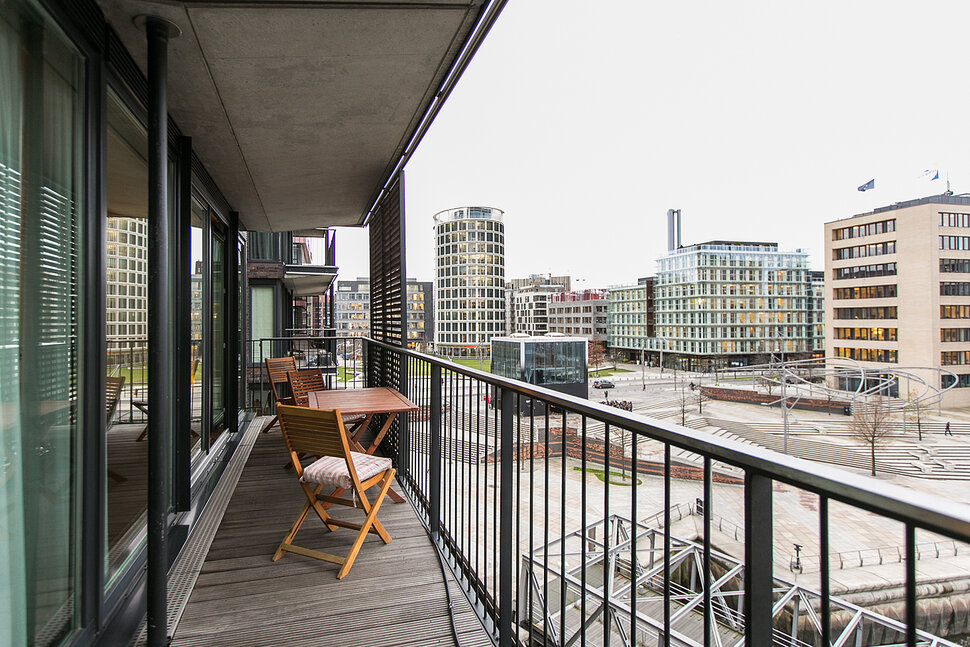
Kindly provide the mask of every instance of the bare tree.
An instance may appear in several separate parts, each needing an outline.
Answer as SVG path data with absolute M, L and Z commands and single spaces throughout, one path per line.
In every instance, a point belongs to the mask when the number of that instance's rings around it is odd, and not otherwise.
M 882 398 L 877 396 L 866 402 L 853 405 L 853 417 L 850 429 L 852 436 L 869 446 L 871 459 L 871 475 L 876 476 L 876 449 L 886 443 L 891 431 L 890 421 L 891 417 L 891 411 L 887 404 Z
M 588 350 L 588 364 L 595 369 L 599 368 L 604 362 L 606 358 L 606 353 L 603 341 L 599 340 L 593 340 L 589 343 Z
M 922 434 L 921 425 L 922 417 L 927 413 L 927 407 L 919 398 L 919 394 L 915 391 L 911 390 L 908 395 L 904 411 L 904 422 L 915 422 L 918 434 L 918 439 L 922 441 Z
M 702 394 L 700 384 L 690 383 L 685 382 L 681 384 L 679 392 L 679 404 L 681 416 L 681 424 L 686 426 L 686 415 L 689 408 L 696 404 L 698 409 L 698 414 L 702 414 L 702 403 L 707 399 Z

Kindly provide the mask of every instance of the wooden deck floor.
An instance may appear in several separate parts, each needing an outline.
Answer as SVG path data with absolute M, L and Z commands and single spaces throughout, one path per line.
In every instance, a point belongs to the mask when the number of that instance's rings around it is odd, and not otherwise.
M 394 504 L 387 498 L 378 516 L 393 538 L 388 546 L 370 534 L 349 574 L 342 580 L 335 579 L 338 566 L 291 553 L 274 563 L 270 558 L 305 501 L 291 469 L 284 471 L 285 451 L 278 430 L 259 437 L 222 520 L 172 642 L 174 646 L 239 647 L 284 645 L 290 643 L 312 646 L 342 645 L 395 646 L 453 645 L 444 585 L 435 552 L 409 504 Z M 337 554 L 346 554 L 355 532 L 344 528 L 330 533 L 311 515 L 297 537 L 296 544 Z M 492 645 L 462 594 L 452 580 L 450 587 L 461 647 Z M 335 516 L 355 519 L 363 515 L 355 509 L 340 509 Z

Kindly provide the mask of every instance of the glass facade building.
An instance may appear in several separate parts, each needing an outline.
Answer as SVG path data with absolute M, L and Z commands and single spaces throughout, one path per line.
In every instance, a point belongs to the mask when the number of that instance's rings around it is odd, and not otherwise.
M 434 299 L 435 353 L 450 357 L 475 357 L 488 349 L 491 338 L 506 334 L 505 267 L 505 240 L 503 212 L 497 208 L 470 206 L 454 208 L 437 213 L 434 218 L 436 261 Z
M 693 368 L 707 368 L 697 363 L 718 362 L 746 363 L 766 361 L 772 353 L 795 357 L 804 356 L 811 351 L 809 300 L 811 280 L 807 253 L 800 250 L 780 251 L 776 243 L 713 241 L 679 248 L 659 260 L 655 287 L 656 299 L 656 337 L 665 341 L 667 351 L 687 358 Z

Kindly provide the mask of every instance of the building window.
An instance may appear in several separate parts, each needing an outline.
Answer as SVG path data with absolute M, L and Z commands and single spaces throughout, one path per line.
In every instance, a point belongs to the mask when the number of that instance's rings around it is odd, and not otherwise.
M 965 388 L 970 387 L 970 374 L 961 374 L 954 376 L 945 374 L 941 376 L 941 384 L 942 388 L 947 388 L 951 387 L 958 388 Z
M 940 296 L 970 296 L 970 282 L 940 282 Z
M 250 260 L 259 261 L 281 261 L 280 257 L 281 235 L 277 233 L 257 232 L 250 232 L 248 238 L 249 256 Z
M 838 300 L 853 299 L 886 298 L 892 298 L 897 296 L 897 287 L 894 283 L 887 285 L 865 286 L 850 288 L 835 288 L 834 293 L 834 299 Z
M 940 212 L 940 226 L 945 227 L 952 227 L 965 228 L 970 227 L 970 214 L 960 213 L 956 213 Z
M 943 351 L 941 354 L 941 365 L 963 365 L 970 364 L 970 351 Z
M 940 305 L 940 319 L 965 319 L 970 318 L 970 305 Z
M 970 250 L 970 236 L 939 236 L 939 249 L 944 250 Z
M 940 264 L 940 273 L 970 273 L 970 259 L 951 259 L 941 258 L 939 262 Z
M 941 328 L 941 342 L 970 342 L 970 328 Z
M 887 233 L 895 231 L 895 227 L 896 223 L 895 219 L 888 220 L 842 228 L 833 230 L 833 240 L 840 240 Z
M 897 328 L 837 328 L 833 329 L 834 339 L 878 341 L 897 341 Z
M 841 260 L 868 257 L 895 253 L 895 241 L 888 241 L 886 242 L 842 248 L 833 249 L 833 256 L 834 260 Z
M 847 358 L 859 361 L 864 361 L 890 363 L 897 363 L 897 351 L 884 349 L 852 348 L 847 348 L 837 347 L 834 349 L 837 357 Z
M 897 273 L 897 263 L 883 263 L 870 265 L 839 268 L 834 268 L 834 280 L 840 280 L 889 276 L 895 276 Z
M 880 307 L 839 308 L 835 308 L 834 315 L 835 319 L 897 319 L 897 306 L 882 306 Z

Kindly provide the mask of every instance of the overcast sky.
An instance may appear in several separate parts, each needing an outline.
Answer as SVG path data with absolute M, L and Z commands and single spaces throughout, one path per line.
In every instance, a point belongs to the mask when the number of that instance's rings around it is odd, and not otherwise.
M 655 260 L 666 251 L 666 209 L 683 209 L 683 244 L 719 239 L 777 241 L 783 249 L 808 249 L 814 269 L 823 269 L 823 223 L 899 201 L 944 192 L 947 170 L 955 193 L 967 190 L 970 176 L 966 26 L 970 23 L 970 1 L 686 2 L 511 0 L 406 169 L 407 274 L 420 280 L 433 280 L 433 214 L 455 206 L 488 205 L 505 211 L 507 279 L 535 273 L 569 274 L 580 288 L 625 284 L 655 272 Z M 368 275 L 366 232 L 338 229 L 340 279 Z M 924 168 L 939 167 L 941 179 L 931 183 L 918 177 Z M 863 193 L 856 188 L 873 177 L 877 188 Z

